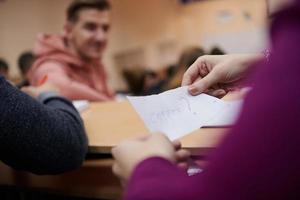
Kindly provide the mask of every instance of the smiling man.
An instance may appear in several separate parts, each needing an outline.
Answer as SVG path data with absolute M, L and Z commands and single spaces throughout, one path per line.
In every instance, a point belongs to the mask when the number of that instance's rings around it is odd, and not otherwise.
M 28 74 L 28 78 L 31 84 L 35 86 L 39 85 L 46 77 L 49 82 L 57 87 L 61 95 L 72 100 L 79 100 L 83 99 L 93 101 L 107 101 L 113 99 L 113 93 L 108 87 L 106 75 L 104 67 L 101 61 L 108 42 L 108 35 L 110 27 L 110 3 L 106 0 L 74 0 L 70 5 L 67 11 L 67 21 L 64 27 L 63 35 L 40 35 L 34 50 L 37 59 Z

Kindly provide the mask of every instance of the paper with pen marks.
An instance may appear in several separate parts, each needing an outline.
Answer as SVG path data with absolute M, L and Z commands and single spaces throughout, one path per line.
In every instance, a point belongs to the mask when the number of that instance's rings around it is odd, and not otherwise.
M 167 91 L 161 94 L 141 97 L 127 97 L 131 104 L 142 119 L 150 131 L 154 133 L 159 132 L 166 134 L 171 140 L 177 139 L 184 136 L 189 133 L 204 126 L 218 126 L 219 123 L 222 126 L 227 125 L 231 125 L 234 121 L 238 112 L 240 104 L 233 102 L 229 103 L 211 96 L 204 94 L 196 96 L 192 96 L 188 94 L 187 87 L 183 87 Z M 222 116 L 227 118 L 224 120 Z

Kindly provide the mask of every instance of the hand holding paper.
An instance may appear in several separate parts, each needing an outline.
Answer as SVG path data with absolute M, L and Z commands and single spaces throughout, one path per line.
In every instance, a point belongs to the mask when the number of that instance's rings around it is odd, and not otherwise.
M 192 96 L 188 94 L 187 87 L 183 87 L 168 91 L 160 94 L 143 97 L 128 97 L 130 102 L 144 122 L 151 132 L 160 132 L 164 133 L 172 140 L 179 138 L 191 132 L 204 126 L 210 125 L 211 122 L 214 127 L 219 123 L 223 123 L 222 116 L 229 116 L 225 123 L 232 123 L 232 119 L 228 118 L 235 118 L 238 113 L 241 103 L 229 103 L 213 97 L 203 94 L 196 96 Z

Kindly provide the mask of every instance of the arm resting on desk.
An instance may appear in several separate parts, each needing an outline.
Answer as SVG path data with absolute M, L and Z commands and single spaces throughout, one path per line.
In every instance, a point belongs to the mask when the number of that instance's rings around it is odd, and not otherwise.
M 74 100 L 83 100 L 83 99 L 91 101 L 107 101 L 113 99 L 104 93 L 102 93 L 84 84 L 70 78 L 67 73 L 62 69 L 65 67 L 58 62 L 54 61 L 49 61 L 42 64 L 41 65 L 30 78 L 30 80 L 31 84 L 36 85 L 37 85 L 38 81 L 42 79 L 43 77 L 47 75 L 48 77 L 48 81 L 55 86 L 60 90 L 60 94 L 65 97 Z
M 87 150 L 87 140 L 84 129 L 83 123 L 78 113 L 70 102 L 63 98 L 56 96 L 40 97 L 42 104 L 13 87 L 0 77 L 0 158 L 2 161 L 16 169 L 25 170 L 38 174 L 56 174 L 77 168 L 81 165 L 85 157 Z

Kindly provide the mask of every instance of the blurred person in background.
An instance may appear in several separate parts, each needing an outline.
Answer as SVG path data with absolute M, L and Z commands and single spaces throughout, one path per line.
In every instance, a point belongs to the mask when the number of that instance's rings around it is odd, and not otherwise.
M 224 55 L 225 53 L 222 49 L 216 46 L 212 48 L 209 54 L 210 55 Z
M 173 75 L 168 81 L 168 82 L 165 87 L 166 89 L 166 90 L 175 88 L 180 87 L 182 79 L 183 76 L 188 67 L 192 65 L 197 59 L 199 57 L 205 55 L 205 51 L 201 48 L 197 47 L 191 47 L 186 49 L 182 52 L 182 53 L 179 59 L 178 64 Z
M 17 85 L 18 88 L 21 88 L 25 86 L 29 86 L 30 85 L 28 80 L 27 79 L 27 74 L 28 72 L 31 68 L 34 62 L 34 56 L 32 52 L 28 51 L 21 54 L 18 60 L 18 66 L 21 73 L 22 81 L 19 83 Z
M 114 93 L 108 86 L 106 73 L 102 61 L 103 55 L 107 45 L 108 39 L 108 35 L 110 28 L 110 10 L 111 6 L 107 0 L 73 0 L 67 11 L 67 21 L 64 27 L 64 33 L 60 35 L 39 35 L 34 51 L 36 58 L 33 66 L 28 73 L 27 77 L 32 85 L 35 86 L 47 75 L 49 82 L 58 88 L 61 95 L 72 100 L 107 101 L 114 99 Z
M 9 77 L 9 66 L 7 62 L 3 59 L 0 59 L 0 75 L 4 77 L 6 79 L 10 78 Z

